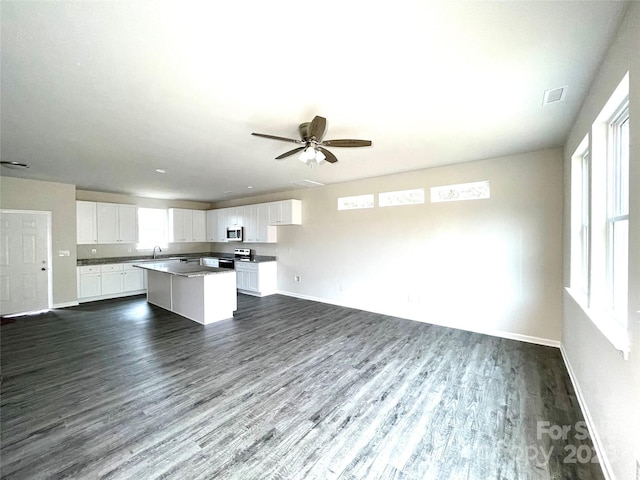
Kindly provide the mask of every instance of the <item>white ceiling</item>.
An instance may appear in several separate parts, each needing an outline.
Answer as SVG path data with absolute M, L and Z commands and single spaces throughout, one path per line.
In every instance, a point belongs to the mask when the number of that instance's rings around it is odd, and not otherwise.
M 2 40 L 1 77 L 1 160 L 27 162 L 32 167 L 24 172 L 3 167 L 1 174 L 76 184 L 78 188 L 161 198 L 215 201 L 298 188 L 290 182 L 308 179 L 328 184 L 410 170 L 512 154 L 562 145 L 596 70 L 629 2 L 595 1 L 413 1 L 377 2 L 326 0 L 311 5 L 291 0 L 224 2 L 129 2 L 1 1 Z M 298 139 L 297 124 L 311 120 L 315 114 L 328 118 L 327 138 L 356 138 L 373 140 L 372 148 L 330 148 L 340 162 L 309 168 L 292 156 L 279 162 L 273 158 L 297 145 L 251 136 L 251 131 Z M 568 85 L 566 100 L 550 106 L 542 106 L 544 90 Z M 167 169 L 165 176 L 155 172 L 156 168 Z

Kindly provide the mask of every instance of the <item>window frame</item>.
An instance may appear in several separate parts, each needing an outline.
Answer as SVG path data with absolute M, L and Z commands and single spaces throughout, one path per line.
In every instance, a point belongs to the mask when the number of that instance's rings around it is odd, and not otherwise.
M 628 289 L 630 263 L 628 229 L 623 231 L 625 242 L 616 242 L 615 230 L 629 225 L 629 208 L 618 208 L 629 204 L 629 190 L 630 180 L 629 163 L 624 164 L 624 169 L 615 159 L 615 155 L 624 146 L 625 158 L 630 161 L 630 145 L 621 145 L 616 138 L 619 127 L 632 120 L 627 119 L 629 108 L 629 71 L 621 80 L 594 120 L 587 134 L 570 159 L 571 176 L 570 273 L 570 283 L 566 290 L 603 335 L 625 358 L 629 357 L 630 345 L 628 301 L 630 293 Z M 580 199 L 585 195 L 586 163 L 589 171 L 588 252 L 588 292 L 583 291 L 580 275 L 584 259 L 581 250 L 586 243 L 580 238 L 586 214 Z M 622 183 L 619 177 L 621 173 L 627 177 Z M 582 156 L 589 151 L 588 163 Z
M 581 292 L 588 298 L 590 293 L 590 255 L 591 213 L 591 188 L 590 184 L 591 180 L 591 153 L 588 149 L 580 156 L 581 172 L 581 183 L 580 220 L 580 276 L 579 283 Z
M 627 322 L 628 286 L 628 255 L 629 243 L 628 235 L 629 213 L 629 156 L 630 152 L 629 133 L 629 102 L 628 97 L 625 101 L 615 112 L 607 124 L 607 203 L 605 227 L 606 235 L 606 250 L 605 254 L 606 270 L 606 308 L 619 323 L 626 327 Z M 624 238 L 620 244 L 616 237 L 616 231 L 622 230 Z M 626 269 L 623 273 L 615 270 L 621 266 Z

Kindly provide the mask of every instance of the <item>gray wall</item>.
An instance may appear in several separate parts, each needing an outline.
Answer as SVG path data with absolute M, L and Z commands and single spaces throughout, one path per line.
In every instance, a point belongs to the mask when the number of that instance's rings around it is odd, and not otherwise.
M 633 2 L 621 27 L 602 64 L 568 138 L 565 147 L 565 215 L 567 220 L 564 224 L 564 286 L 570 286 L 570 196 L 571 156 L 589 130 L 596 117 L 626 72 L 630 71 L 631 186 L 630 195 L 629 318 L 628 334 L 631 342 L 630 358 L 626 360 L 608 341 L 572 297 L 566 292 L 564 296 L 564 318 L 562 336 L 562 348 L 577 383 L 587 415 L 592 419 L 597 439 L 603 445 L 606 457 L 603 461 L 615 478 L 624 479 L 636 478 L 636 461 L 640 461 L 640 415 L 637 410 L 640 399 L 640 168 L 640 26 L 640 3 Z
M 215 208 L 297 197 L 303 201 L 303 226 L 278 226 L 278 245 L 249 245 L 259 254 L 270 254 L 278 256 L 278 289 L 289 294 L 417 320 L 526 340 L 559 345 L 561 327 L 562 283 L 561 233 L 562 211 L 562 150 L 555 149 L 442 167 L 328 186 L 216 204 Z M 421 205 L 337 211 L 337 197 L 417 188 L 425 188 L 427 202 Z M 491 199 L 432 204 L 429 200 L 429 187 L 483 180 L 491 181 Z M 235 245 L 221 243 L 212 247 L 217 251 L 231 251 Z M 301 282 L 294 282 L 294 276 L 300 276 Z
M 75 185 L 21 179 L 2 176 L 0 180 L 0 205 L 2 209 L 52 211 L 52 289 L 54 306 L 73 304 L 77 301 L 76 270 L 76 225 L 75 194 Z M 65 257 L 57 256 L 60 250 L 69 250 L 71 256 Z

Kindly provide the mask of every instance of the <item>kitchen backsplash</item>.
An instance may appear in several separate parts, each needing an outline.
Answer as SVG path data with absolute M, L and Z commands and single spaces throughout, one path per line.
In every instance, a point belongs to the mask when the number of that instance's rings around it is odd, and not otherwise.
M 151 255 L 152 252 L 148 250 L 140 251 L 136 250 L 135 244 L 128 244 L 124 245 L 116 244 L 91 244 L 87 245 L 77 245 L 77 259 L 103 258 L 120 257 L 129 257 L 137 255 Z M 171 243 L 168 248 L 162 248 L 162 254 L 180 254 L 206 252 L 211 251 L 212 244 L 208 242 L 198 242 L 194 243 Z M 95 248 L 96 253 L 92 253 Z
M 234 248 L 250 248 L 253 254 L 258 255 L 277 256 L 277 244 L 257 244 L 233 242 L 229 243 L 219 243 L 199 242 L 197 243 L 171 243 L 168 248 L 162 248 L 162 254 L 182 254 L 208 252 L 233 253 Z M 77 258 L 82 259 L 124 257 L 129 257 L 139 255 L 151 255 L 151 251 L 147 250 L 143 251 L 137 251 L 134 244 L 92 244 L 84 245 L 77 245 Z M 93 253 L 94 248 L 96 252 Z

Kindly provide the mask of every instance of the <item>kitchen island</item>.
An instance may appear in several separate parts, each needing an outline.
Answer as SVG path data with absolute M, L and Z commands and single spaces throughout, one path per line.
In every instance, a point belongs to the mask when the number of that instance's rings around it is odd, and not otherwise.
M 134 266 L 147 270 L 147 298 L 148 302 L 202 324 L 207 324 L 233 317 L 233 313 L 237 308 L 236 275 L 235 270 L 204 266 L 197 264 L 189 263 L 161 262 L 141 263 Z

